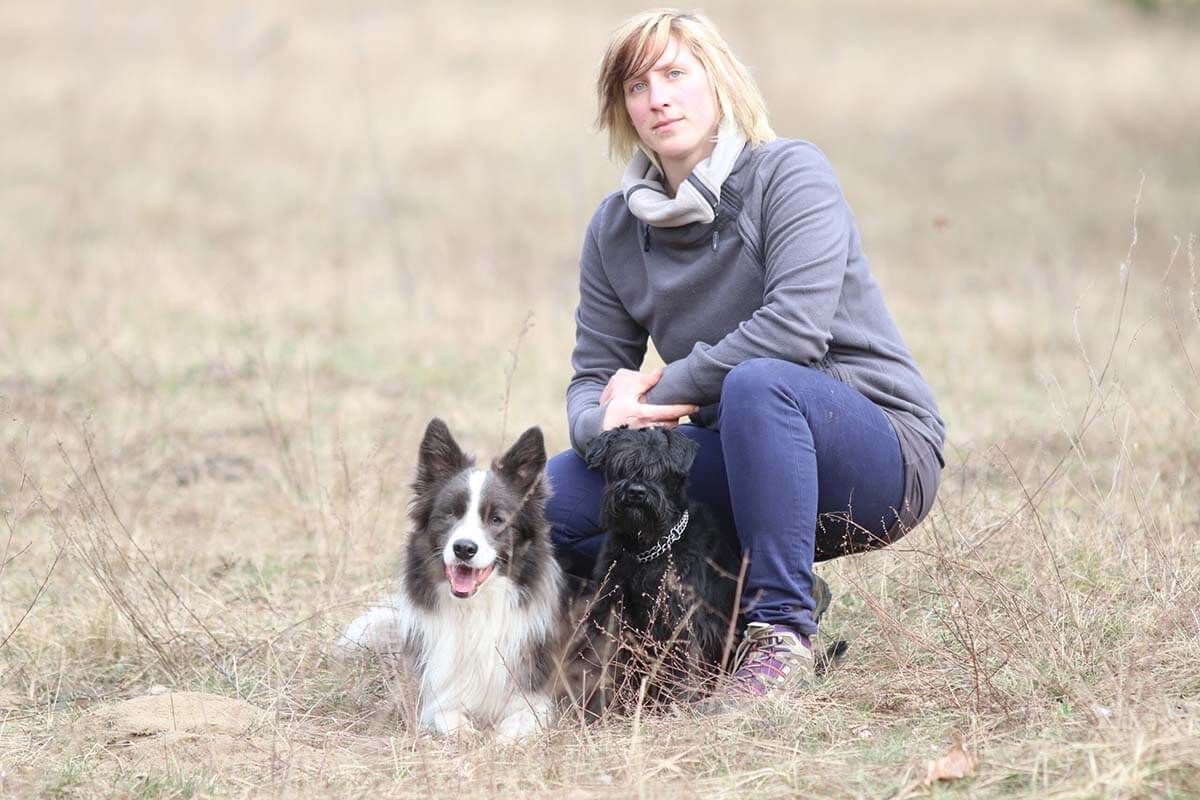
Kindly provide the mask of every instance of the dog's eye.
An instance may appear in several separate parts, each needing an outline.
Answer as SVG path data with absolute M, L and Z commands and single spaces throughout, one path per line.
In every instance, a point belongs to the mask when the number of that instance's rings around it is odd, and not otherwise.
M 489 520 L 491 524 L 495 525 L 499 525 L 503 524 L 504 520 L 500 515 L 496 514 L 492 514 Z

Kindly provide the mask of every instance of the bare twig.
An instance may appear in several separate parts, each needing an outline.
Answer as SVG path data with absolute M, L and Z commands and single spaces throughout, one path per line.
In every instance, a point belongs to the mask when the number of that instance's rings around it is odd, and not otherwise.
M 1080 441 L 1104 408 L 1108 393 L 1105 387 L 1105 381 L 1109 374 L 1123 325 L 1128 295 L 1134 248 L 1138 240 L 1137 222 L 1145 179 L 1143 173 L 1135 198 L 1131 239 L 1125 260 L 1120 264 L 1121 297 L 1118 309 L 1116 322 L 1105 361 L 1098 372 L 1093 367 L 1082 342 L 1077 323 L 1075 325 L 1076 340 L 1090 377 L 1089 395 L 1080 414 L 1073 434 L 1068 435 L 1069 445 L 1049 472 L 1032 491 L 1023 491 L 1023 500 L 1001 523 L 984 531 L 970 546 L 973 550 L 989 539 L 996 531 L 1004 528 L 1026 508 L 1035 505 L 1042 494 L 1060 478 L 1071 454 L 1077 451 L 1076 442 Z M 1077 319 L 1078 307 L 1075 314 Z
M 149 556 L 136 541 L 118 513 L 112 498 L 103 480 L 96 462 L 91 434 L 84 425 L 84 444 L 89 460 L 89 467 L 110 513 L 127 540 L 157 578 L 161 586 L 169 592 L 180 606 L 204 632 L 213 644 L 219 647 L 221 643 L 204 622 L 190 607 L 177 592 L 172 583 L 162 573 L 156 561 Z M 86 487 L 80 479 L 80 487 L 87 493 Z
M 518 358 L 521 345 L 525 337 L 532 328 L 533 311 L 529 311 L 524 319 L 513 348 L 510 352 L 510 363 L 505 369 L 505 391 L 503 400 L 500 439 L 498 450 L 502 450 L 507 439 L 507 426 L 513 380 L 518 366 Z
M 52 562 L 45 574 L 33 598 L 25 609 L 21 616 L 0 642 L 0 649 L 2 649 L 21 626 L 41 597 L 50 578 L 61 558 L 66 546 L 65 542 L 60 545 Z

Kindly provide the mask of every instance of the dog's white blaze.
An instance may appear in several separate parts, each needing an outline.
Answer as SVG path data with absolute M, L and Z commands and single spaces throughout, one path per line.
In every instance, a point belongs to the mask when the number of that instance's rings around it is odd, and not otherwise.
M 473 568 L 484 568 L 494 563 L 497 553 L 484 526 L 480 517 L 480 509 L 484 487 L 489 475 L 489 470 L 472 470 L 469 479 L 469 493 L 468 508 L 465 515 L 449 533 L 443 551 L 444 564 L 465 563 Z M 473 542 L 477 548 L 477 552 L 469 561 L 461 562 L 453 552 L 453 543 L 463 540 Z

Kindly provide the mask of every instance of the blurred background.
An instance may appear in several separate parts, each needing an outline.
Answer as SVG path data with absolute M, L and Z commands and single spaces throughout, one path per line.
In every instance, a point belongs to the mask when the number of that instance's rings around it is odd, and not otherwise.
M 0 393 L 6 461 L 0 481 L 11 514 L 31 507 L 30 485 L 58 498 L 82 459 L 94 460 L 146 531 L 198 553 L 310 554 L 329 497 L 360 504 L 344 513 L 346 559 L 378 552 L 349 536 L 359 515 L 397 552 L 409 466 L 420 430 L 435 413 L 484 455 L 529 425 L 543 425 L 552 451 L 567 447 L 563 392 L 569 376 L 579 248 L 588 219 L 621 174 L 596 127 L 593 82 L 610 31 L 641 7 L 626 3 L 209 3 L 6 3 L 0 13 Z M 1168 462 L 1194 464 L 1192 451 L 1168 456 L 1160 444 L 1188 440 L 1199 412 L 1197 266 L 1189 236 L 1200 229 L 1200 19 L 1193 4 L 1117 2 L 711 3 L 704 8 L 760 82 L 779 134 L 816 142 L 837 169 L 887 301 L 949 421 L 950 480 L 975 487 L 1046 476 L 1096 399 L 1112 400 Z M 1113 425 L 1088 452 L 1116 459 L 1125 443 Z
M 146 769 L 116 754 L 49 744 L 78 711 L 163 684 L 239 698 L 275 713 L 271 739 L 254 751 L 237 738 L 248 773 L 202 748 L 190 762 L 227 787 L 277 786 L 277 742 L 316 747 L 311 775 L 346 774 L 402 795 L 415 773 L 482 797 L 501 782 L 556 794 L 579 782 L 631 790 L 670 784 L 675 767 L 703 778 L 690 792 L 879 796 L 898 789 L 902 766 L 968 730 L 985 753 L 983 786 L 1122 798 L 1197 786 L 1196 619 L 1200 381 L 1200 10 L 1195 2 L 1152 0 L 707 2 L 705 10 L 760 83 L 779 135 L 807 139 L 827 152 L 857 217 L 874 275 L 949 424 L 946 474 L 934 514 L 895 547 L 823 566 L 837 596 L 830 624 L 856 641 L 840 678 L 773 728 L 754 721 L 710 729 L 661 723 L 643 741 L 621 724 L 545 750 L 536 762 L 488 757 L 473 778 L 429 743 L 397 740 L 376 671 L 346 676 L 322 655 L 355 604 L 391 588 L 406 528 L 407 489 L 419 434 L 435 413 L 483 460 L 536 423 L 554 451 L 568 447 L 564 406 L 583 230 L 622 172 L 596 131 L 593 81 L 610 31 L 643 7 L 625 2 L 0 2 L 0 539 L 0 707 L 4 707 L 0 794 L 64 796 L 90 780 L 96 796 L 147 796 Z M 186 770 L 164 795 L 191 797 Z
M 0 243 L 5 281 L 0 317 L 0 396 L 18 412 L 36 403 L 39 423 L 133 415 L 138 425 L 221 427 L 226 383 L 251 370 L 249 353 L 311 388 L 313 407 L 366 413 L 347 435 L 422 423 L 433 412 L 492 436 L 501 420 L 509 356 L 528 317 L 509 405 L 513 425 L 541 423 L 557 446 L 566 447 L 562 394 L 569 372 L 577 257 L 587 219 L 621 174 L 594 127 L 593 81 L 610 30 L 641 7 L 630 3 L 226 3 L 6 3 L 0 14 Z M 1164 278 L 1176 238 L 1197 230 L 1200 211 L 1200 22 L 1185 4 L 1110 2 L 852 2 L 709 3 L 704 8 L 760 82 L 780 136 L 809 139 L 828 153 L 863 231 L 868 254 L 895 317 L 939 397 L 957 445 L 1005 432 L 1007 424 L 1045 406 L 1044 377 L 1081 378 L 1072 316 L 1080 305 L 1084 341 L 1110 334 L 1140 185 L 1142 192 L 1133 294 L 1154 308 L 1135 319 L 1171 340 L 1160 297 L 1170 290 L 1186 309 L 1187 258 Z

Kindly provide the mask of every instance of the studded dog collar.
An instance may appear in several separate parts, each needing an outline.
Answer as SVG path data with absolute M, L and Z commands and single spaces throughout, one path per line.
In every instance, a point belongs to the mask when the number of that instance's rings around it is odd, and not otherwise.
M 689 512 L 685 510 L 682 517 L 671 529 L 668 534 L 659 541 L 655 546 L 635 555 L 635 559 L 640 563 L 647 563 L 656 559 L 665 553 L 680 537 L 686 529 L 689 521 Z

